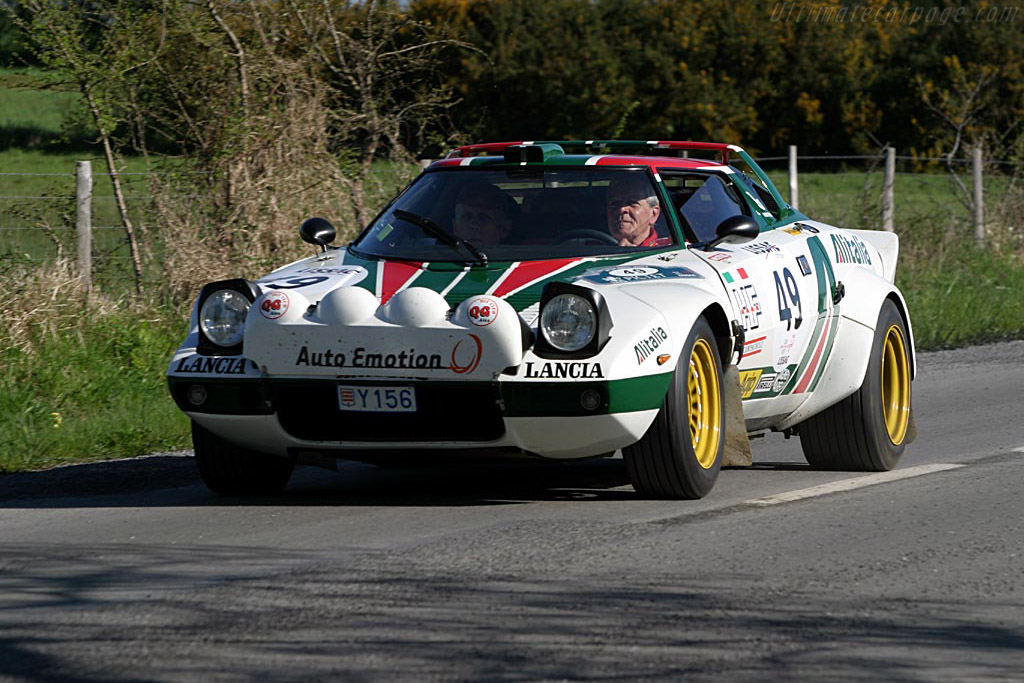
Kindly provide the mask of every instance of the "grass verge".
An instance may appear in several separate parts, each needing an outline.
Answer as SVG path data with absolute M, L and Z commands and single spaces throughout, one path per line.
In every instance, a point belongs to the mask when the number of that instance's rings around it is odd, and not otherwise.
M 62 463 L 131 456 L 154 451 L 188 447 L 188 419 L 178 411 L 168 393 L 164 376 L 171 353 L 179 345 L 186 326 L 180 315 L 168 310 L 156 310 L 143 317 L 136 311 L 119 307 L 94 317 L 85 310 L 72 325 L 63 327 L 58 334 L 38 329 L 32 333 L 31 348 L 9 346 L 0 350 L 0 434 L 0 473 L 38 469 Z
M 989 251 L 967 246 L 957 251 L 925 261 L 918 259 L 897 271 L 897 282 L 908 303 L 917 347 L 922 350 L 955 347 L 1024 337 L 1024 265 L 1016 254 Z

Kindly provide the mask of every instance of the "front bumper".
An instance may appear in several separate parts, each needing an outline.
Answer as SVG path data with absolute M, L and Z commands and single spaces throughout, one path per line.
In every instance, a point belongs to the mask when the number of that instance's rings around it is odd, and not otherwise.
M 179 407 L 196 421 L 226 439 L 255 450 L 280 454 L 303 450 L 334 451 L 342 458 L 345 450 L 440 449 L 512 447 L 550 458 L 574 458 L 598 455 L 639 441 L 656 414 L 671 378 L 670 374 L 620 380 L 559 383 L 504 381 L 485 382 L 397 381 L 367 381 L 371 384 L 415 385 L 419 410 L 415 413 L 372 413 L 339 411 L 335 380 L 198 377 L 168 376 L 171 393 Z M 580 398 L 587 392 L 596 392 L 601 399 L 597 408 L 588 409 Z

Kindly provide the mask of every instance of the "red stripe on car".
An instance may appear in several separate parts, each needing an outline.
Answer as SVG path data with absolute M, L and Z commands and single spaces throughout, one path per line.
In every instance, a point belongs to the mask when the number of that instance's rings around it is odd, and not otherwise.
M 832 316 L 829 316 L 826 320 L 826 324 L 819 339 L 815 352 L 807 369 L 792 393 L 802 393 L 806 390 L 822 356 L 822 353 L 827 340 L 829 332 L 833 323 Z
M 421 273 L 421 262 L 407 262 L 393 261 L 382 263 L 383 273 L 381 283 L 381 303 L 384 304 L 413 279 Z
M 552 276 L 557 272 L 578 263 L 581 259 L 560 259 L 536 261 L 526 261 L 521 263 L 516 267 L 489 293 L 498 297 L 503 297 L 520 290 L 542 279 Z

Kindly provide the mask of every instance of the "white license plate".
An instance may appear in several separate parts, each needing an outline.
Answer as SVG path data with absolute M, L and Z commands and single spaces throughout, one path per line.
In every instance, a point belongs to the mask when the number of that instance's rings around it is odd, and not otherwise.
M 414 388 L 406 386 L 362 386 L 338 385 L 339 409 L 343 411 L 376 412 L 416 412 L 416 401 Z

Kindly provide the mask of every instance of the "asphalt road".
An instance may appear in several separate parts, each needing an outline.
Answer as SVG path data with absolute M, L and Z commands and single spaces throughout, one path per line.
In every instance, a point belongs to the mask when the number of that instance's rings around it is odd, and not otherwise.
M 187 454 L 168 454 L 0 478 L 0 681 L 432 681 L 437 680 L 1022 681 L 1024 671 L 1024 342 L 921 355 L 914 391 L 919 435 L 897 470 L 885 476 L 814 472 L 805 467 L 796 441 L 776 435 L 754 442 L 755 467 L 725 470 L 710 497 L 698 502 L 642 501 L 628 487 L 620 460 L 558 465 L 477 466 L 454 469 L 389 469 L 347 464 L 339 473 L 303 468 L 283 497 L 232 502 L 214 497 L 199 483 Z

